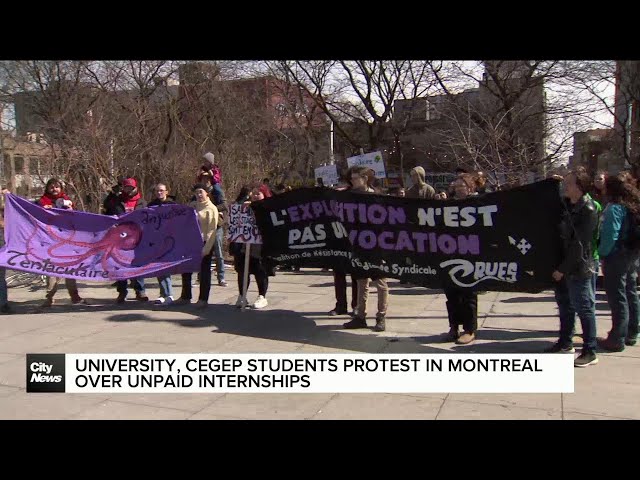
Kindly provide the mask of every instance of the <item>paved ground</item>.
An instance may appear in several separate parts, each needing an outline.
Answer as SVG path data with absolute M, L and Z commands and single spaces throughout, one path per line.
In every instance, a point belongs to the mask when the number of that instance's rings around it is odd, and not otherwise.
M 0 317 L 0 419 L 640 419 L 640 347 L 628 347 L 623 353 L 601 354 L 599 365 L 575 371 L 575 393 L 571 394 L 159 394 L 26 394 L 25 389 L 25 353 L 250 353 L 437 353 L 446 351 L 538 353 L 556 339 L 557 310 L 551 294 L 529 295 L 491 292 L 480 296 L 480 338 L 473 346 L 457 347 L 437 342 L 447 326 L 444 296 L 439 291 L 401 287 L 392 280 L 387 332 L 345 331 L 340 326 L 347 318 L 328 317 L 325 313 L 333 307 L 332 274 L 311 270 L 300 273 L 280 273 L 271 280 L 267 310 L 240 312 L 233 307 L 237 293 L 235 273 L 228 274 L 229 288 L 212 287 L 211 305 L 204 313 L 191 308 L 163 310 L 129 300 L 124 307 L 112 304 L 116 292 L 106 284 L 82 284 L 81 294 L 96 304 L 90 307 L 72 307 L 64 290 L 58 292 L 59 304 L 46 314 L 35 313 L 45 292 L 21 288 L 8 291 L 18 314 Z M 598 293 L 598 333 L 603 336 L 610 327 L 610 316 L 603 293 Z M 148 286 L 148 295 L 153 299 L 158 291 L 155 283 Z M 258 294 L 252 284 L 250 300 Z M 369 301 L 372 309 L 376 298 L 373 293 Z

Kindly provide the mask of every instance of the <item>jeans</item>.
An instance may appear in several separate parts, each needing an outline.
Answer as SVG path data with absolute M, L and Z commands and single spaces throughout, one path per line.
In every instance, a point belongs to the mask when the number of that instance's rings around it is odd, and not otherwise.
M 638 335 L 640 316 L 640 311 L 636 284 L 638 273 L 638 255 L 623 249 L 613 253 L 604 259 L 604 285 L 607 298 L 612 314 L 612 328 L 609 334 L 610 341 L 623 346 L 625 339 L 635 339 Z
M 159 283 L 160 293 L 160 297 L 165 298 L 172 296 L 172 288 L 171 275 L 167 275 L 162 277 L 156 277 Z
M 203 301 L 208 302 L 211 285 L 211 261 L 212 255 L 208 254 L 203 257 L 201 261 L 200 272 L 200 286 L 199 301 Z M 182 288 L 181 299 L 192 300 L 192 288 L 191 284 L 192 280 L 192 273 L 182 273 Z
M 593 274 L 585 277 L 571 276 L 566 276 L 556 285 L 555 296 L 559 311 L 560 322 L 559 343 L 562 347 L 572 347 L 575 330 L 575 320 L 576 312 L 580 319 L 583 333 L 583 350 L 595 353 L 597 348 L 595 306 L 595 292 L 593 288 Z
M 463 327 L 463 331 L 470 334 L 477 332 L 477 310 L 478 296 L 477 292 L 454 288 L 445 288 L 444 290 L 447 300 L 446 304 L 449 320 L 449 325 L 451 329 L 457 330 L 460 325 Z
M 225 280 L 225 268 L 223 252 L 224 232 L 224 228 L 221 226 L 216 229 L 216 240 L 214 246 L 213 253 L 215 257 L 216 261 L 216 267 L 217 279 L 219 283 Z
M 144 278 L 135 278 L 130 280 L 136 293 L 140 295 L 144 295 L 145 291 Z M 116 281 L 117 285 L 117 289 L 118 293 L 123 294 L 126 296 L 128 291 L 127 286 L 127 280 Z
M 212 192 L 213 198 L 211 199 L 214 204 L 217 205 L 221 203 L 224 198 L 224 196 L 222 188 L 220 184 L 216 183 L 212 185 Z
M 8 296 L 6 278 L 6 272 L 5 268 L 0 268 L 0 306 L 5 306 L 8 302 Z

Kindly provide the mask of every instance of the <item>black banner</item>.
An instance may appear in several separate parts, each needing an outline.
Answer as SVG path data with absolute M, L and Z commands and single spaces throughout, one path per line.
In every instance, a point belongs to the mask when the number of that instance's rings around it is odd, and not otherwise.
M 274 262 L 313 267 L 326 267 L 354 273 L 359 276 L 394 278 L 430 288 L 454 287 L 477 290 L 537 292 L 553 287 L 552 274 L 559 263 L 561 252 L 559 225 L 562 206 L 558 181 L 546 180 L 505 191 L 470 197 L 463 200 L 424 200 L 340 191 L 327 188 L 306 188 L 296 190 L 253 204 L 257 223 L 263 237 L 263 255 Z

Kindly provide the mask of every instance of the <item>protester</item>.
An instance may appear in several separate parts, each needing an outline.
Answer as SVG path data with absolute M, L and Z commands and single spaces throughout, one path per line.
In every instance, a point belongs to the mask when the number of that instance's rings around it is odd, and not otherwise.
M 6 280 L 6 270 L 4 267 L 0 267 L 0 314 L 9 314 L 14 313 L 10 306 L 8 302 L 8 292 Z M 0 212 L 0 248 L 4 246 L 4 207 Z M 3 190 L 2 195 L 9 192 L 7 190 Z
M 73 203 L 63 190 L 63 184 L 58 178 L 52 178 L 45 184 L 45 191 L 37 203 L 45 209 L 51 209 L 55 208 L 73 210 L 74 206 Z M 47 279 L 47 292 L 44 301 L 39 308 L 46 308 L 51 307 L 54 303 L 54 297 L 58 289 L 60 277 L 53 277 L 49 276 Z M 73 305 L 86 305 L 87 301 L 81 298 L 79 294 L 76 280 L 71 278 L 66 278 L 64 281 Z
M 379 274 L 375 273 L 368 273 L 368 277 L 363 278 L 354 275 L 357 281 L 357 310 L 352 320 L 342 325 L 348 329 L 367 328 L 366 318 L 367 310 L 367 303 L 369 291 L 369 283 L 371 280 L 377 289 L 378 301 L 378 308 L 374 330 L 380 332 L 385 331 L 386 327 L 385 319 L 388 306 L 388 300 L 389 292 L 387 280 Z M 370 186 L 373 182 L 374 176 L 372 170 L 361 166 L 351 167 L 350 178 L 352 187 L 351 191 L 355 193 L 375 193 L 374 189 Z
M 482 171 L 478 171 L 475 175 L 475 180 L 476 188 L 475 193 L 479 195 L 482 195 L 489 192 L 488 188 L 487 187 L 487 179 L 485 175 Z
M 606 350 L 616 352 L 624 351 L 625 346 L 636 345 L 640 320 L 640 310 L 636 286 L 639 252 L 636 242 L 635 227 L 640 219 L 640 192 L 622 175 L 607 177 L 605 187 L 608 204 L 604 211 L 601 230 L 599 252 L 602 259 L 604 274 L 604 286 L 612 316 L 612 327 L 606 339 L 601 342 L 601 347 Z
M 357 311 L 358 291 L 357 279 L 352 275 L 350 275 L 351 283 L 351 301 L 350 303 L 352 311 L 350 313 L 347 307 L 347 273 L 343 270 L 335 268 L 333 269 L 334 289 L 336 303 L 334 308 L 328 312 L 329 316 L 347 315 L 355 316 Z M 347 185 L 342 187 L 337 187 L 336 190 L 341 191 L 347 191 L 352 189 L 351 179 L 350 176 L 345 179 Z
M 258 287 L 258 297 L 252 305 L 253 309 L 261 309 L 268 306 L 267 295 L 269 280 L 269 276 L 275 275 L 275 272 L 267 267 L 262 259 L 261 244 L 251 244 L 249 251 L 249 270 L 247 278 L 247 292 L 250 284 L 250 276 L 253 275 Z M 230 251 L 234 257 L 234 267 L 237 274 L 238 289 L 239 293 L 236 304 L 236 307 L 240 308 L 246 305 L 246 300 L 243 299 L 243 288 L 244 276 L 245 256 L 247 244 L 243 243 L 230 243 Z M 261 201 L 265 198 L 262 186 L 254 185 L 253 188 L 243 187 L 236 199 L 236 203 L 249 207 L 251 202 Z
M 207 308 L 211 284 L 211 264 L 212 252 L 216 238 L 215 234 L 216 232 L 219 215 L 217 208 L 210 200 L 206 185 L 202 184 L 196 184 L 192 189 L 196 197 L 196 201 L 189 204 L 196 210 L 201 233 L 203 245 L 200 269 L 200 286 L 199 299 L 196 305 L 197 308 L 202 309 Z M 172 304 L 179 305 L 190 304 L 192 299 L 192 272 L 182 274 L 182 292 L 180 298 Z
M 209 152 L 203 155 L 204 161 L 200 168 L 195 182 L 198 184 L 210 185 L 210 189 L 205 187 L 206 191 L 214 190 L 208 195 L 214 204 L 220 203 L 220 198 L 224 198 L 221 184 L 222 182 L 222 175 L 220 167 L 215 162 L 215 157 L 213 153 Z
M 597 354 L 594 277 L 596 268 L 593 250 L 594 246 L 593 241 L 597 237 L 598 225 L 598 215 L 596 206 L 588 194 L 590 183 L 589 175 L 583 171 L 576 171 L 568 174 L 564 180 L 564 213 L 560 227 L 563 246 L 561 262 L 551 276 L 556 283 L 555 296 L 559 311 L 560 327 L 558 341 L 545 353 L 574 353 L 573 340 L 575 333 L 575 320 L 576 312 L 580 319 L 583 333 L 583 349 L 574 363 L 577 368 L 598 364 Z
M 119 195 L 111 195 L 104 201 L 104 214 L 112 216 L 118 216 L 140 209 L 146 208 L 147 204 L 139 192 L 137 182 L 133 177 L 125 177 L 122 181 Z M 143 302 L 147 302 L 148 298 L 145 294 L 144 278 L 135 278 L 130 280 L 136 295 L 136 300 Z M 127 280 L 121 280 L 116 282 L 116 286 L 118 293 L 116 303 L 121 304 L 125 303 L 128 292 L 127 287 Z
M 434 188 L 425 181 L 426 175 L 424 168 L 419 165 L 411 170 L 411 178 L 413 185 L 407 190 L 406 195 L 408 198 L 412 198 L 433 199 L 435 192 Z
M 156 305 L 162 305 L 167 306 L 172 304 L 174 299 L 173 297 L 171 275 L 167 274 L 157 278 L 160 290 L 160 296 L 155 302 Z M 155 192 L 156 198 L 147 205 L 150 207 L 161 207 L 169 205 L 174 205 L 177 203 L 169 197 L 169 190 L 165 184 L 160 183 L 155 186 Z
M 605 203 L 605 183 L 607 175 L 605 171 L 598 171 L 594 177 L 593 185 L 590 191 L 590 194 L 593 200 L 597 201 L 602 207 L 606 206 Z
M 450 329 L 448 333 L 445 337 L 445 341 L 454 341 L 458 344 L 464 345 L 472 343 L 476 339 L 477 325 L 477 308 L 478 296 L 476 292 L 451 286 L 448 286 L 443 289 L 447 299 L 446 305 L 448 316 Z M 475 181 L 472 175 L 463 172 L 453 183 L 455 199 L 463 199 L 473 194 L 475 190 Z M 461 325 L 463 329 L 462 334 L 458 331 Z

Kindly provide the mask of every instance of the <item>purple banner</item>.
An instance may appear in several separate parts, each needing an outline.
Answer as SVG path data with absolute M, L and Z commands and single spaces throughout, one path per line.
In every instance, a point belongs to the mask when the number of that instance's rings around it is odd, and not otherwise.
M 169 205 L 142 209 L 116 217 L 58 209 L 45 209 L 17 196 L 7 194 L 5 210 L 5 246 L 0 249 L 0 266 L 12 269 L 53 276 L 89 281 L 121 280 L 129 278 L 159 276 L 165 274 L 199 271 L 203 244 L 195 210 L 189 206 L 179 205 Z

